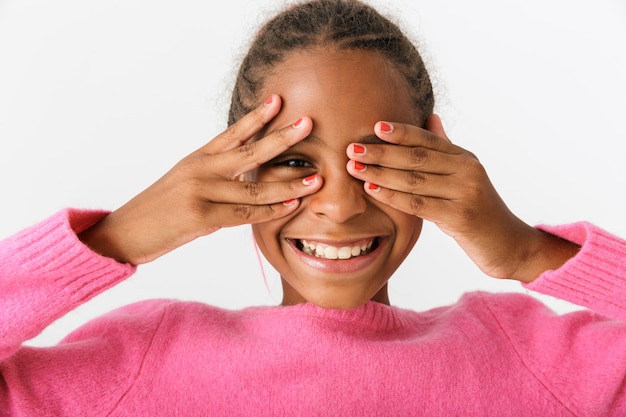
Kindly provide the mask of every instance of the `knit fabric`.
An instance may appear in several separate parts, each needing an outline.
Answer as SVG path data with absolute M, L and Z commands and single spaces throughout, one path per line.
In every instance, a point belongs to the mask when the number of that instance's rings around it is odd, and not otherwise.
M 626 242 L 592 225 L 585 223 L 543 229 L 582 245 L 580 252 L 557 271 L 548 271 L 526 287 L 583 305 L 588 309 L 563 315 L 555 314 L 533 298 L 522 294 L 468 293 L 455 305 L 417 312 L 370 302 L 350 310 L 329 310 L 306 304 L 284 307 L 254 307 L 233 311 L 198 303 L 169 300 L 144 301 L 116 310 L 83 326 L 54 347 L 40 348 L 21 346 L 57 318 L 131 275 L 135 268 L 92 253 L 75 235 L 100 218 L 104 212 L 66 210 L 0 243 L 0 416 L 505 416 L 626 416 Z

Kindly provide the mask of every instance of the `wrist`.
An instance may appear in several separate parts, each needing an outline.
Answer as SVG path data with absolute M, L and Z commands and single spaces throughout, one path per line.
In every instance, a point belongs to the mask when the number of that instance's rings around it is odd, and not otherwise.
M 93 251 L 98 254 L 105 257 L 111 258 L 121 263 L 134 264 L 126 255 L 120 245 L 116 243 L 116 241 L 109 225 L 110 221 L 109 214 L 99 221 L 83 231 L 77 234 L 79 240 Z
M 566 262 L 577 254 L 580 249 L 580 246 L 572 242 L 541 230 L 533 228 L 533 237 L 531 240 L 530 247 L 524 260 L 520 262 L 520 266 L 514 274 L 510 278 L 521 282 L 528 283 L 532 282 L 548 270 L 556 270 L 563 266 Z

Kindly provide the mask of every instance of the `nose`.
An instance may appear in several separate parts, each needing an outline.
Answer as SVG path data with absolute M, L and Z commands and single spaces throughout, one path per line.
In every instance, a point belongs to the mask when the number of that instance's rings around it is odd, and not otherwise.
M 323 187 L 310 197 L 308 209 L 318 217 L 324 217 L 333 222 L 339 224 L 344 223 L 366 211 L 367 203 L 363 183 L 350 175 L 345 168 L 345 163 L 342 168 L 339 168 L 332 173 L 326 172 L 321 173 L 324 179 Z

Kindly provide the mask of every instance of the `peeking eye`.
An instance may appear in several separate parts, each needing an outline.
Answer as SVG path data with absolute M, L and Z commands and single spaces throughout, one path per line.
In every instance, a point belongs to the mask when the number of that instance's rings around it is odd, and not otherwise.
M 310 163 L 304 160 L 300 159 L 285 159 L 287 160 L 280 161 L 274 164 L 277 166 L 281 166 L 291 168 L 310 168 L 314 166 Z

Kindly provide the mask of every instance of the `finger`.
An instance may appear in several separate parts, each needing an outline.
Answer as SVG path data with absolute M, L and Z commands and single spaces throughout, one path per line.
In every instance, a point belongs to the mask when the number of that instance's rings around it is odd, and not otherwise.
M 347 166 L 348 172 L 356 178 L 365 182 L 373 183 L 388 189 L 410 194 L 415 194 L 443 199 L 454 199 L 458 194 L 459 184 L 456 183 L 456 177 L 452 175 L 443 175 L 433 174 L 417 171 L 398 170 L 376 166 L 365 166 L 356 161 L 350 161 Z
M 404 170 L 415 170 L 423 172 L 442 174 L 452 174 L 458 170 L 461 154 L 453 154 L 437 151 L 419 146 L 405 146 L 355 143 L 349 145 L 347 149 L 347 154 L 350 159 L 364 164 L 375 165 Z
M 395 144 L 409 146 L 417 146 L 448 153 L 460 153 L 463 149 L 453 144 L 447 139 L 445 139 L 430 131 L 413 125 L 398 123 L 384 122 L 377 122 L 374 128 L 376 135 L 383 140 Z
M 234 124 L 230 126 L 223 132 L 198 150 L 200 152 L 207 154 L 213 154 L 228 151 L 236 148 L 247 142 L 255 135 L 261 131 L 265 125 L 275 117 L 279 113 L 282 103 L 280 96 L 273 94 L 262 104 L 247 114 Z
M 365 182 L 364 186 L 366 193 L 376 200 L 395 209 L 420 218 L 437 223 L 450 209 L 452 202 L 446 199 L 425 196 L 417 194 L 409 194 L 386 188 L 370 182 Z
M 258 141 L 249 142 L 227 152 L 217 155 L 212 155 L 205 160 L 211 167 L 214 172 L 218 172 L 226 178 L 234 178 L 240 175 L 257 168 L 266 162 L 272 159 L 309 135 L 312 129 L 312 120 L 308 117 L 301 117 L 292 124 L 274 131 Z
M 219 227 L 231 227 L 246 224 L 252 224 L 264 222 L 280 218 L 290 214 L 298 208 L 300 204 L 300 199 L 294 199 L 281 203 L 263 205 L 231 204 L 212 205 L 208 211 L 207 209 L 206 217 L 210 222 L 209 228 L 212 225 L 219 225 Z
M 318 191 L 321 186 L 323 181 L 319 175 L 315 174 L 305 178 L 290 181 L 262 182 L 228 181 L 224 180 L 212 182 L 209 188 L 202 194 L 206 200 L 216 203 L 241 204 L 252 205 L 263 205 L 283 202 L 300 198 Z

